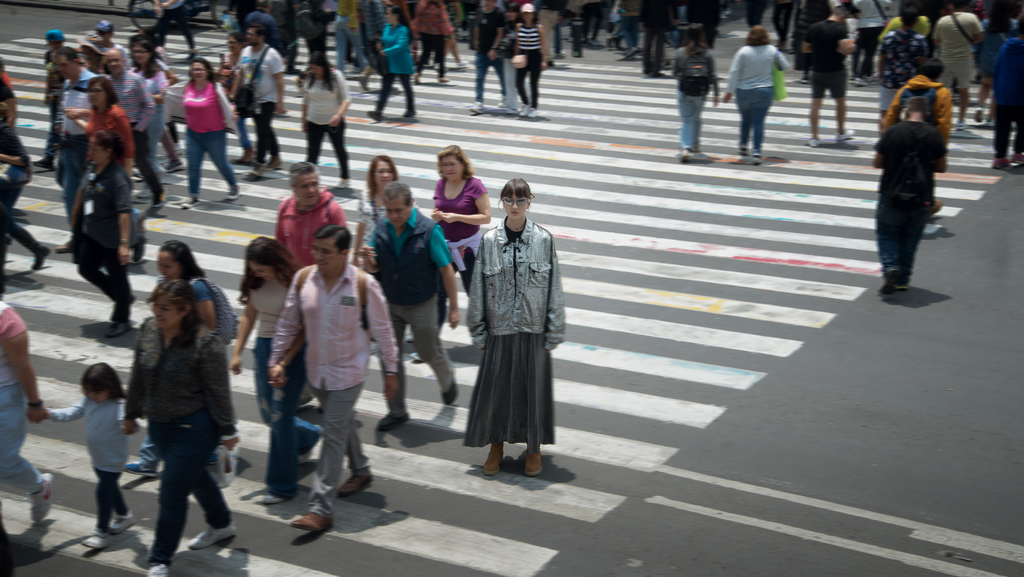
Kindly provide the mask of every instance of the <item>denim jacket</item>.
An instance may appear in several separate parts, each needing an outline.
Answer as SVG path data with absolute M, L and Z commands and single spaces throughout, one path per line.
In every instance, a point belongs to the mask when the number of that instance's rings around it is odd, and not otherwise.
M 484 348 L 488 337 L 524 333 L 546 334 L 545 348 L 551 350 L 564 341 L 564 301 L 557 258 L 551 233 L 527 219 L 520 242 L 509 245 L 504 223 L 486 232 L 480 241 L 470 294 L 467 322 L 476 348 Z

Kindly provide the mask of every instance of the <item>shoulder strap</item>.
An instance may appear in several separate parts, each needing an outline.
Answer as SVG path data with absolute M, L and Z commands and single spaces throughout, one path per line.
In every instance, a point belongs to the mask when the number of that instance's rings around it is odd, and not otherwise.
M 883 20 L 884 21 L 885 20 L 887 15 L 886 14 L 883 8 L 878 0 L 872 0 L 873 3 L 877 11 Z
M 301 269 L 298 274 L 299 274 L 298 282 L 296 288 L 297 298 L 301 295 L 304 285 L 309 275 L 312 271 L 315 265 L 311 265 Z
M 249 74 L 247 81 L 248 83 L 252 83 L 259 71 L 261 67 L 265 57 L 267 53 L 270 48 L 267 44 L 261 52 L 259 57 L 255 65 Z
M 360 303 L 364 308 L 367 303 L 366 297 L 367 275 L 362 269 L 357 269 L 357 290 Z
M 956 17 L 956 13 L 949 15 L 953 21 L 958 29 L 968 42 L 968 43 L 972 43 L 972 39 L 958 21 Z

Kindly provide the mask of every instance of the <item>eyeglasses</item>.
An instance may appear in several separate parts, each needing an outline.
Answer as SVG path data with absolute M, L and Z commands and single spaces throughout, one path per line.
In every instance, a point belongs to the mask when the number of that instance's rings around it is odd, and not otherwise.
M 131 52 L 134 55 L 148 54 L 148 51 L 142 50 L 135 50 Z
M 90 94 L 99 94 L 104 92 L 104 90 L 100 89 L 89 89 L 88 92 Z
M 380 170 L 375 170 L 374 173 L 377 174 L 393 174 L 393 171 L 388 169 L 382 169 Z
M 505 197 L 501 199 L 503 203 L 507 206 L 511 206 L 513 203 L 518 206 L 524 206 L 531 201 L 530 199 L 524 198 L 514 199 L 511 197 Z

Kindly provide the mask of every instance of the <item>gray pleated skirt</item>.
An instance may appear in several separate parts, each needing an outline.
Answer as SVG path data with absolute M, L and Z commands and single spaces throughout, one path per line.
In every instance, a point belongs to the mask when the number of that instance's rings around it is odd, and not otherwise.
M 469 409 L 469 416 L 464 445 L 479 448 L 497 442 L 526 443 L 529 453 L 538 453 L 541 444 L 554 444 L 554 402 L 550 353 L 544 349 L 545 334 L 518 333 L 513 335 L 489 336 Z

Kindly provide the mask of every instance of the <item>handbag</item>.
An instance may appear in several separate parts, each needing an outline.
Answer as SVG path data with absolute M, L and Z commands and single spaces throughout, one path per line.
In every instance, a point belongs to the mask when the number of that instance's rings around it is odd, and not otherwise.
M 0 163 L 0 190 L 5 190 L 22 187 L 27 184 L 31 179 L 31 173 L 27 167 L 22 167 L 7 163 Z
M 235 100 L 236 108 L 240 117 L 247 118 L 251 118 L 257 116 L 259 112 L 259 105 L 257 91 L 254 81 L 261 67 L 267 52 L 271 48 L 267 45 L 261 53 L 252 71 L 248 74 L 244 84 L 240 86 Z
M 773 101 L 779 101 L 784 100 L 788 95 L 785 84 L 785 76 L 783 70 L 780 69 L 776 61 L 779 52 L 777 50 L 776 55 L 776 59 L 773 59 L 772 69 L 773 67 Z
M 527 58 L 525 54 L 521 54 L 513 57 L 512 60 L 512 65 L 518 69 L 525 68 L 527 64 Z

